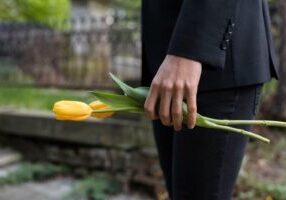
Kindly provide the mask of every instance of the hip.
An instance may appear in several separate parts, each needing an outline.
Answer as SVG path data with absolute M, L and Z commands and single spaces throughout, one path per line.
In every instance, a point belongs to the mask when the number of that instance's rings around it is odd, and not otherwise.
M 260 103 L 260 98 L 262 90 L 263 84 L 255 84 L 251 85 L 224 89 L 214 90 L 208 91 L 198 92 L 197 97 L 197 109 L 200 114 L 205 115 L 209 117 L 219 118 L 224 119 L 222 118 L 235 119 L 250 119 L 254 118 L 258 111 Z

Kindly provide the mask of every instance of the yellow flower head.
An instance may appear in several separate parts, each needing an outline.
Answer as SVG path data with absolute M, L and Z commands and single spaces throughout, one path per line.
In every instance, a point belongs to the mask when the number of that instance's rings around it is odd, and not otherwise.
M 56 115 L 56 119 L 60 120 L 64 120 L 81 121 L 86 119 L 90 117 L 92 112 L 92 110 L 90 106 L 83 102 L 77 101 L 73 101 L 61 100 L 63 101 L 59 101 L 54 104 L 53 111 Z
M 107 109 L 111 109 L 112 108 L 102 102 L 98 100 L 97 100 L 95 101 L 94 101 L 89 104 L 92 109 L 95 110 Z M 96 118 L 101 119 L 109 117 L 113 115 L 115 113 L 113 112 L 103 112 L 101 113 L 92 113 L 92 116 Z

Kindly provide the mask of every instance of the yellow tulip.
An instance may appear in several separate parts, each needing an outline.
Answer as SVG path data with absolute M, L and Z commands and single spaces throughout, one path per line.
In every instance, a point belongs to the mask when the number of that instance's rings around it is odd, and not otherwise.
M 112 109 L 109 106 L 98 100 L 92 102 L 88 105 L 94 110 L 108 109 Z M 111 116 L 115 113 L 113 112 L 104 112 L 100 113 L 92 113 L 92 116 L 99 119 L 103 119 Z
M 92 112 L 92 110 L 90 106 L 83 102 L 78 101 L 74 101 L 62 100 L 63 101 L 59 101 L 54 104 L 53 111 L 56 115 L 56 119 L 60 120 L 64 120 L 81 121 L 86 119 L 90 117 Z

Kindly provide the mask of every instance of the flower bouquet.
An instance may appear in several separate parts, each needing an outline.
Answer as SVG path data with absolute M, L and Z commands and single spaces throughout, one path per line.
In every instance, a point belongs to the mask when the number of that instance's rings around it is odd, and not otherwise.
M 97 100 L 88 104 L 82 102 L 65 100 L 59 101 L 54 104 L 53 111 L 56 115 L 56 119 L 61 120 L 68 120 L 79 121 L 84 120 L 90 117 L 94 117 L 99 119 L 103 119 L 111 116 L 117 112 L 129 112 L 143 114 L 144 112 L 144 104 L 145 100 L 148 95 L 149 91 L 149 87 L 138 87 L 134 88 L 128 85 L 111 73 L 109 73 L 114 82 L 123 90 L 123 94 L 119 94 L 114 92 L 95 90 L 89 92 L 95 96 Z M 240 134 L 263 141 L 263 142 L 270 143 L 269 139 L 255 133 L 241 129 L 232 127 L 229 125 L 257 125 L 281 127 L 286 128 L 286 122 L 277 121 L 261 120 L 238 120 L 216 119 L 201 115 L 197 112 L 196 121 L 196 126 L 201 127 L 212 129 L 218 129 L 228 131 L 233 133 Z M 184 102 L 182 102 L 183 116 L 183 123 L 187 123 L 186 121 L 188 115 L 187 108 L 187 104 Z

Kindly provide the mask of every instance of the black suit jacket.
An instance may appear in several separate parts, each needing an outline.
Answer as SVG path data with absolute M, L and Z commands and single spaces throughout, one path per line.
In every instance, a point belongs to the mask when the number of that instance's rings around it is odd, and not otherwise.
M 271 31 L 271 24 L 267 0 L 142 0 L 142 69 L 141 86 L 150 86 L 151 82 L 164 59 L 167 54 L 170 54 L 192 59 L 202 62 L 202 74 L 198 90 L 202 91 L 241 86 L 262 83 L 269 81 L 272 77 L 278 79 L 277 66 L 277 58 L 275 53 Z

